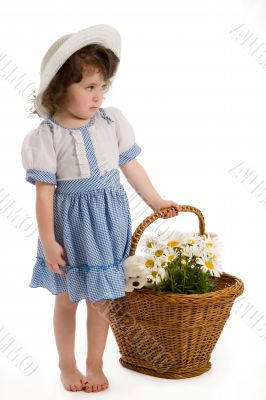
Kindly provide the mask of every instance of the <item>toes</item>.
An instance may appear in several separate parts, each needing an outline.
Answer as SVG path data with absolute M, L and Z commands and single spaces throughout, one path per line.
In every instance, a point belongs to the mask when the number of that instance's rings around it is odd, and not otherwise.
M 92 385 L 88 385 L 88 382 L 87 385 L 86 384 L 84 391 L 86 392 L 90 392 L 88 393 L 92 392 Z
M 101 390 L 104 390 L 108 388 L 108 384 L 109 383 L 105 382 L 101 384 Z
M 73 387 L 73 391 L 76 392 L 77 391 L 81 391 L 82 389 L 82 387 L 78 385 L 72 384 L 74 385 L 70 385 Z
M 108 388 L 108 382 L 105 381 L 105 382 L 97 384 L 92 384 L 94 383 L 87 381 L 89 380 L 83 380 L 83 390 L 86 392 L 98 392 L 104 390 Z
M 85 379 L 80 379 L 80 382 L 83 390 L 86 386 L 87 384 L 88 386 L 88 381 Z
M 86 392 L 98 392 L 104 390 L 108 388 L 108 384 L 106 383 L 102 384 L 96 385 L 88 385 L 88 384 L 82 389 Z
M 76 385 L 71 385 L 71 384 L 67 386 L 67 390 L 70 391 L 76 391 L 75 386 Z

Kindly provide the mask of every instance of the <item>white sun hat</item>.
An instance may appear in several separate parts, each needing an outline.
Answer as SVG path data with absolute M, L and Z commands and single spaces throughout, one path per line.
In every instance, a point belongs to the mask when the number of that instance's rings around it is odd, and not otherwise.
M 112 26 L 105 24 L 100 24 L 96 25 L 93 25 L 75 33 L 66 34 L 58 39 L 49 47 L 42 60 L 40 70 L 40 87 L 35 99 L 34 100 L 34 105 L 37 112 L 40 117 L 47 117 L 49 114 L 48 110 L 41 104 L 42 95 L 56 73 L 69 57 L 78 50 L 87 45 L 94 43 L 102 44 L 106 47 L 111 49 L 117 56 L 120 60 L 121 48 L 121 37 L 118 31 Z

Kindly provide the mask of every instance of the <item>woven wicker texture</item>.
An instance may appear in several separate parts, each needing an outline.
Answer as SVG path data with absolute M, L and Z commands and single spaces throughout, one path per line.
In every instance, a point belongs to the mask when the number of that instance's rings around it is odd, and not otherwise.
M 163 378 L 187 378 L 202 374 L 211 368 L 210 356 L 213 349 L 229 316 L 235 298 L 243 293 L 244 285 L 240 279 L 224 272 L 219 279 L 216 291 L 202 294 L 180 294 L 165 292 L 161 293 L 153 292 L 148 288 L 136 289 L 132 292 L 126 292 L 126 297 L 111 301 L 109 314 L 111 327 L 118 345 L 121 357 L 119 361 L 125 367 L 141 373 Z M 132 239 L 130 255 L 134 255 L 137 245 L 144 230 L 154 221 L 167 213 L 171 207 L 157 211 L 148 217 L 138 226 L 133 235 Z M 199 234 L 203 235 L 205 231 L 204 217 L 199 209 L 186 205 L 179 206 L 180 212 L 194 212 L 199 218 Z

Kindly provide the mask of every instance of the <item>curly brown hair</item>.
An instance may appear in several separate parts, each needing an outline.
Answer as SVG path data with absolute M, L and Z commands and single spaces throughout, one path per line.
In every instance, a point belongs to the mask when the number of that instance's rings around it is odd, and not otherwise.
M 42 95 L 42 104 L 48 111 L 52 115 L 64 105 L 66 90 L 70 84 L 79 82 L 82 80 L 84 72 L 92 73 L 98 70 L 102 75 L 104 80 L 107 84 L 106 92 L 110 88 L 112 79 L 116 73 L 120 60 L 112 50 L 100 44 L 94 43 L 96 44 L 90 44 L 80 49 L 71 55 L 60 68 L 55 75 Z

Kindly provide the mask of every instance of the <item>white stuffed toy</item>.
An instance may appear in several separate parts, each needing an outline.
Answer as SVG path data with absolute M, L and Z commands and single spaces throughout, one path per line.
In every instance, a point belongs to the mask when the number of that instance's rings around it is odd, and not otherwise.
M 127 292 L 131 292 L 135 289 L 139 289 L 146 285 L 147 283 L 147 274 L 149 273 L 148 268 L 145 267 L 145 263 L 146 259 L 144 257 L 136 255 L 132 255 L 134 256 L 130 256 L 124 260 L 123 264 L 125 275 L 125 291 Z

